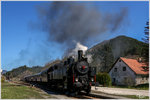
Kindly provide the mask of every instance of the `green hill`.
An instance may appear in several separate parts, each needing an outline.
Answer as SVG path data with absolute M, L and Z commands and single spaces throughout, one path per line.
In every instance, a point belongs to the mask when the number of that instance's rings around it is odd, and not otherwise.
M 43 67 L 38 66 L 34 66 L 30 68 L 31 67 L 27 67 L 26 65 L 22 66 L 21 66 L 12 70 L 7 72 L 7 73 L 4 74 L 8 80 L 9 79 L 20 80 L 21 79 L 25 76 L 35 74 L 41 72 L 41 71 Z
M 119 36 L 117 37 L 109 40 L 103 41 L 103 42 L 96 45 L 91 48 L 87 51 L 87 54 L 91 54 L 92 55 L 92 59 L 93 59 L 91 63 L 89 64 L 92 66 L 98 67 L 97 68 L 97 72 L 108 72 L 112 65 L 115 61 L 116 59 L 120 57 L 135 58 L 135 59 L 139 57 L 142 57 L 144 54 L 144 52 L 143 52 L 145 48 L 144 49 L 144 45 L 149 45 L 142 42 L 132 38 L 124 36 Z

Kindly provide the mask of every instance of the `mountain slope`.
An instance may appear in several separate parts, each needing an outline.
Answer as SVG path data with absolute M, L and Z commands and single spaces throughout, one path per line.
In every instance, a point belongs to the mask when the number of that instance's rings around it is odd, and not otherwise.
M 92 55 L 92 59 L 93 59 L 91 63 L 89 64 L 92 66 L 98 67 L 97 68 L 97 72 L 108 72 L 112 65 L 118 57 L 135 57 L 136 54 L 136 57 L 144 55 L 143 54 L 143 46 L 148 44 L 146 44 L 144 43 L 135 39 L 129 37 L 123 36 L 118 36 L 118 37 L 105 41 L 94 46 L 87 51 L 87 54 L 91 54 Z
M 3 75 L 4 74 L 8 71 L 4 70 L 2 70 L 1 74 Z
M 41 72 L 41 71 L 43 67 L 38 66 L 34 66 L 30 68 L 31 67 L 27 67 L 26 65 L 22 66 L 21 66 L 10 71 L 9 71 L 5 74 L 4 74 L 8 79 L 12 78 L 11 79 L 15 78 L 15 80 L 21 79 L 25 76 L 35 74 Z

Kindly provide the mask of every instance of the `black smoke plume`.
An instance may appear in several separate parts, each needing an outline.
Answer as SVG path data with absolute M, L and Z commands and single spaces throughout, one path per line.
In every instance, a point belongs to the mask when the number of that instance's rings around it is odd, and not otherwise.
M 87 4 L 89 3 L 69 2 L 56 2 L 58 1 L 50 3 L 48 6 L 38 6 L 38 10 L 41 23 L 40 23 L 43 30 L 44 32 L 45 30 L 48 34 L 49 40 L 52 41 L 56 42 L 60 44 L 67 44 L 65 45 L 71 46 L 78 42 L 82 44 L 86 44 L 86 43 L 89 39 L 93 39 L 99 35 L 104 33 L 109 32 L 111 33 L 114 32 L 120 28 L 125 20 L 127 16 L 128 12 L 126 8 L 122 8 L 119 12 L 113 13 L 108 12 L 106 13 L 99 11 L 101 10 L 93 6 Z

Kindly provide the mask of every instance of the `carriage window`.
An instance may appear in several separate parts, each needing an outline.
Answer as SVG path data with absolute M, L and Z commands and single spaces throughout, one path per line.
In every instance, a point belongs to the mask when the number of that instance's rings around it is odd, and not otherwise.
M 64 61 L 64 65 L 67 65 L 67 61 Z
M 126 67 L 123 67 L 123 71 L 126 71 Z

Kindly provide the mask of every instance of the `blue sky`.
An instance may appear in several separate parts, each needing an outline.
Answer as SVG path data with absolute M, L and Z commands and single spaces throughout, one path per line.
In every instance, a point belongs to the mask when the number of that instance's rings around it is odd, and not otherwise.
M 42 65 L 42 66 L 46 63 L 52 60 L 59 58 L 61 58 L 63 54 L 65 49 L 59 44 L 58 44 L 53 41 L 47 41 L 47 36 L 44 32 L 39 30 L 33 29 L 30 27 L 30 23 L 34 22 L 38 22 L 39 19 L 38 14 L 36 7 L 38 5 L 45 4 L 49 2 L 44 2 L 32 1 L 28 2 L 28 1 L 23 2 L 15 1 L 2 1 L 1 4 L 1 16 L 2 20 L 1 27 L 1 55 L 2 53 L 1 60 L 1 68 L 6 70 L 10 70 L 19 66 L 24 65 L 31 66 L 29 67 L 36 65 Z M 86 46 L 91 47 L 97 43 L 104 41 L 102 40 L 107 40 L 111 38 L 113 38 L 119 35 L 125 35 L 140 40 L 144 37 L 144 29 L 145 25 L 148 20 L 149 16 L 149 2 L 141 2 L 136 1 L 132 2 L 124 1 L 126 2 L 115 2 L 111 1 L 104 2 L 100 1 L 98 2 L 90 2 L 89 1 L 88 6 L 95 6 L 103 12 L 105 13 L 109 12 L 114 13 L 119 10 L 119 9 L 124 7 L 128 8 L 128 14 L 126 25 L 119 30 L 114 33 L 110 35 L 105 35 L 103 39 L 99 38 L 98 42 L 88 41 L 88 43 L 91 44 Z M 86 2 L 79 2 L 79 3 L 83 4 Z

